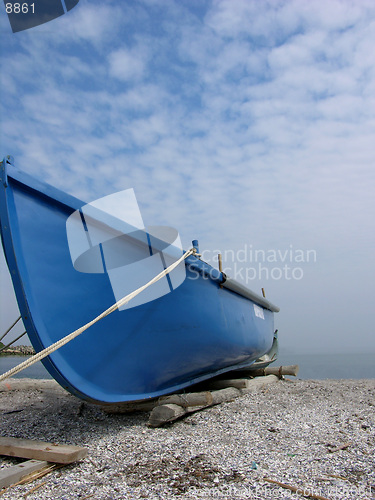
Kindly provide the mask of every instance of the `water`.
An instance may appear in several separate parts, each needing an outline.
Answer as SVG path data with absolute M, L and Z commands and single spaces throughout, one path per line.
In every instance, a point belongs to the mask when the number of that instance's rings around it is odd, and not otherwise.
M 17 374 L 12 377 L 16 378 L 26 378 L 41 379 L 52 378 L 41 362 L 40 361 L 29 367 Z M 0 357 L 0 374 L 2 374 L 26 360 L 32 356 L 4 355 Z
M 342 354 L 281 354 L 274 365 L 299 365 L 299 372 L 297 378 L 304 379 L 362 379 L 375 378 L 375 353 L 351 354 L 346 353 Z
M 306 379 L 352 379 L 375 378 L 375 353 L 365 354 L 281 354 L 275 364 L 275 366 L 286 365 L 293 365 L 298 364 L 300 368 L 297 378 Z M 27 377 L 36 379 L 51 378 L 51 377 L 40 361 L 34 365 L 19 373 L 14 377 L 19 378 Z M 0 356 L 0 374 L 5 372 L 27 359 L 30 356 Z

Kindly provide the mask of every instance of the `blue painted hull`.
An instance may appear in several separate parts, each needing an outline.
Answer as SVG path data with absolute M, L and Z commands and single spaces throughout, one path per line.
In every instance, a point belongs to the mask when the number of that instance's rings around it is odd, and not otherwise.
M 80 336 L 43 360 L 46 369 L 65 388 L 80 398 L 93 402 L 114 403 L 147 399 L 176 391 L 224 372 L 247 366 L 271 348 L 274 336 L 273 311 L 263 308 L 264 319 L 255 315 L 252 301 L 219 285 L 224 279 L 223 275 L 192 255 L 186 262 L 187 279 L 174 291 L 156 300 L 127 310 L 116 311 L 90 328 Z M 115 302 L 113 292 L 106 274 L 88 274 L 77 272 L 71 262 L 66 233 L 66 219 L 84 203 L 30 177 L 3 162 L 0 203 L 2 243 L 22 316 L 31 342 L 37 352 L 50 345 L 91 320 Z

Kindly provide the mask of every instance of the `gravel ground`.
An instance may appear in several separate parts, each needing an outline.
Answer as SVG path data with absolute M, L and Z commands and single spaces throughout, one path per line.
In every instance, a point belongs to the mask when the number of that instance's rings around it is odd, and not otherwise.
M 323 497 L 333 500 L 375 499 L 375 384 L 373 380 L 311 380 L 281 381 L 232 401 L 194 413 L 164 428 L 152 429 L 146 426 L 148 414 L 107 415 L 98 407 L 84 403 L 59 388 L 16 390 L 0 393 L 0 436 L 36 439 L 88 447 L 88 457 L 80 462 L 59 469 L 30 484 L 14 487 L 0 493 L 2 500 L 33 499 L 184 499 L 302 499 L 302 493 Z M 298 493 L 292 492 L 265 481 L 266 477 L 301 489 Z M 2 457 L 1 469 L 21 461 Z M 348 443 L 348 448 L 332 452 L 334 448 Z

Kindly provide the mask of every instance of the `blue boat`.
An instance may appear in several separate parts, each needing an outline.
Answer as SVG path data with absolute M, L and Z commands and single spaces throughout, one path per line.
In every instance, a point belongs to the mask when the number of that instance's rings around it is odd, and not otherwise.
M 197 252 L 184 261 L 185 279 L 170 292 L 138 305 L 117 310 L 92 326 L 81 335 L 43 359 L 44 366 L 60 385 L 78 397 L 93 403 L 118 403 L 143 400 L 183 390 L 194 384 L 230 371 L 247 368 L 258 361 L 263 366 L 277 358 L 273 315 L 280 310 L 267 300 L 203 261 Z M 93 319 L 117 301 L 107 272 L 80 272 L 72 262 L 72 252 L 67 235 L 67 221 L 72 221 L 75 213 L 82 213 L 83 202 L 17 169 L 11 157 L 7 157 L 1 162 L 0 205 L 1 239 L 19 307 L 30 340 L 37 353 Z

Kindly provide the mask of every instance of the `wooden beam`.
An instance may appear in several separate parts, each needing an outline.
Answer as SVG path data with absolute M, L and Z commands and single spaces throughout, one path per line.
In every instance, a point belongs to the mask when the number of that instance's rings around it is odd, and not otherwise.
M 238 389 L 231 387 L 211 392 L 207 392 L 206 400 L 201 400 L 202 405 L 198 405 L 198 399 L 194 396 L 205 394 L 203 393 L 190 393 L 182 395 L 173 395 L 168 398 L 170 402 L 172 398 L 178 402 L 178 397 L 183 397 L 183 405 L 169 402 L 164 402 L 164 404 L 157 406 L 151 411 L 147 425 L 151 427 L 159 427 L 173 421 L 178 419 L 186 414 L 195 412 L 211 406 L 226 402 L 232 401 L 242 394 Z M 190 406 L 188 403 L 194 403 Z
M 299 365 L 291 365 L 289 366 L 284 366 L 276 367 L 270 366 L 263 368 L 250 367 L 245 370 L 239 370 L 238 373 L 241 376 L 259 376 L 276 375 L 280 378 L 285 375 L 297 376 L 299 369 Z
M 269 374 L 271 375 L 262 376 L 249 380 L 249 383 L 247 388 L 241 389 L 241 394 L 246 394 L 261 389 L 270 384 L 272 384 L 278 381 L 279 381 L 279 377 L 275 375 Z
M 201 391 L 199 392 L 195 392 L 180 394 L 173 394 L 145 401 L 125 403 L 102 405 L 101 409 L 107 413 L 128 413 L 136 411 L 150 411 L 159 406 L 172 404 L 173 405 L 178 405 L 182 407 L 197 407 L 201 408 L 207 406 L 211 406 L 213 403 L 213 398 L 219 398 L 221 394 L 214 394 L 220 391 Z
M 175 420 L 183 416 L 187 413 L 187 408 L 185 408 L 175 404 L 165 404 L 154 408 L 151 413 L 147 425 L 151 427 L 159 427 Z
M 278 380 L 278 376 L 269 374 L 270 375 L 261 376 L 254 378 L 225 379 L 221 379 L 215 380 L 209 382 L 209 388 L 214 389 L 235 388 L 240 390 L 243 395 L 254 390 L 262 387 L 268 384 L 273 383 Z
M 46 461 L 33 460 L 29 460 L 22 463 L 5 468 L 0 471 L 0 489 L 10 486 L 19 481 L 24 477 L 28 475 L 33 472 L 38 471 L 44 468 L 50 464 Z
M 67 445 L 62 445 L 54 443 L 24 439 L 0 437 L 0 455 L 40 460 L 45 460 L 56 463 L 67 464 L 80 460 L 87 456 L 87 449 L 82 447 Z
M 321 496 L 310 491 L 312 488 L 301 487 L 297 487 L 280 482 L 269 478 L 264 477 L 263 480 L 276 485 L 283 488 L 294 492 L 298 494 L 298 496 L 302 495 L 302 496 L 315 499 L 318 500 L 330 500 L 325 497 Z

